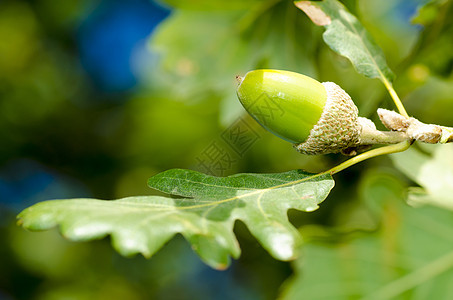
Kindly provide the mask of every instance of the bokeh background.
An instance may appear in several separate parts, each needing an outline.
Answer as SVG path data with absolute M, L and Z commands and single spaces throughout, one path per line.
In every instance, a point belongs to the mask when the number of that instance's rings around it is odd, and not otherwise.
M 313 172 L 322 171 L 345 159 L 339 155 L 311 157 L 298 154 L 289 144 L 266 132 L 244 113 L 235 96 L 235 76 L 257 68 L 285 69 L 307 74 L 321 81 L 334 81 L 344 88 L 354 99 L 362 115 L 377 121 L 375 112 L 378 107 L 393 108 L 391 99 L 379 81 L 365 78 L 357 73 L 348 61 L 331 51 L 322 41 L 322 29 L 315 27 L 305 15 L 286 0 L 209 1 L 83 0 L 1 0 L 0 5 L 0 299 L 274 299 L 282 289 L 281 285 L 293 272 L 290 263 L 274 261 L 260 246 L 240 222 L 235 228 L 243 253 L 227 271 L 215 271 L 204 265 L 181 237 L 176 237 L 149 261 L 142 257 L 124 258 L 113 251 L 108 239 L 87 243 L 72 243 L 60 237 L 57 230 L 39 233 L 27 232 L 15 225 L 16 215 L 25 208 L 42 200 L 77 197 L 108 199 L 156 193 L 146 187 L 146 178 L 170 168 L 190 168 L 216 175 L 227 175 L 239 172 L 277 172 L 300 168 Z M 349 0 L 342 2 L 358 16 L 385 52 L 390 66 L 398 76 L 395 85 L 409 113 L 424 121 L 453 126 L 453 31 L 451 1 L 432 1 L 446 3 L 441 10 L 435 4 L 417 17 L 417 8 L 429 1 L 421 0 Z M 383 157 L 358 165 L 336 177 L 336 186 L 329 198 L 334 199 L 310 215 L 290 210 L 289 217 L 296 226 L 311 224 L 337 226 L 343 230 L 369 229 L 374 224 L 361 214 L 342 215 L 338 212 L 361 206 L 360 187 L 371 178 L 387 178 L 382 188 L 394 185 L 403 187 L 412 183 L 393 168 L 390 159 Z M 258 139 L 238 155 L 221 136 L 239 120 L 248 126 Z M 230 153 L 233 158 L 225 167 L 213 164 L 204 170 L 199 160 L 214 143 L 223 152 Z

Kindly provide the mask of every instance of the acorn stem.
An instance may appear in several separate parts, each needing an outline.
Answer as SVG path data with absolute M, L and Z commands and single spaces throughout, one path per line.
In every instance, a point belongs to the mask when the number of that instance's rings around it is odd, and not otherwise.
M 380 131 L 376 129 L 375 125 L 372 121 L 366 118 L 360 117 L 357 120 L 361 127 L 358 145 L 363 145 L 386 144 L 396 144 L 410 139 L 409 135 L 405 132 L 395 131 Z
M 388 144 L 396 144 L 410 139 L 407 134 L 403 132 L 389 131 L 381 131 L 367 127 L 364 127 L 360 135 L 360 145 Z

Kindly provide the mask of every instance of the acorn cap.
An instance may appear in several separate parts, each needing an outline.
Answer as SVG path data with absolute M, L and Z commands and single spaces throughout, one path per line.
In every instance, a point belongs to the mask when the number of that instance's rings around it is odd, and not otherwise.
M 348 94 L 339 86 L 332 82 L 324 82 L 323 85 L 327 93 L 327 101 L 320 119 L 311 131 L 309 137 L 305 142 L 295 145 L 295 147 L 299 152 L 307 154 L 316 154 L 335 153 L 344 151 L 349 148 L 359 144 L 362 127 L 358 121 L 358 109 Z
M 358 110 L 349 95 L 335 83 L 329 82 L 321 83 L 307 76 L 292 72 L 275 70 L 256 70 L 247 73 L 244 78 L 239 78 L 240 82 L 237 91 L 238 97 L 244 107 L 254 119 L 269 131 L 286 140 L 292 142 L 298 151 L 305 154 L 320 154 L 342 152 L 347 152 L 347 149 L 356 145 L 360 139 L 361 127 L 358 121 Z

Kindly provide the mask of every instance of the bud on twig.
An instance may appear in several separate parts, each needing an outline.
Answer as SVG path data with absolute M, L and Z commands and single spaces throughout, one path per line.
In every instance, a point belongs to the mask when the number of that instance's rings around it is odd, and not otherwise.
M 453 129 L 433 124 L 425 124 L 414 118 L 406 118 L 395 112 L 380 108 L 379 108 L 377 112 L 382 123 L 390 130 L 401 132 L 405 132 L 411 139 L 431 144 L 453 142 Z

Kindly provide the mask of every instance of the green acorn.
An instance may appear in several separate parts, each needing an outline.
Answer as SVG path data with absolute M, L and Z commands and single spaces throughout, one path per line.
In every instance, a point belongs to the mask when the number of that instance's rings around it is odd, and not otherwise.
M 335 83 L 329 82 L 321 83 L 305 75 L 287 71 L 262 69 L 248 72 L 244 77 L 237 77 L 239 82 L 237 93 L 239 100 L 252 117 L 265 128 L 280 137 L 292 143 L 299 152 L 306 154 L 320 154 L 341 152 L 347 153 L 361 144 L 360 138 L 363 127 L 362 122 L 368 128 L 376 131 L 373 123 L 366 119 L 358 118 L 358 110 L 349 95 Z

